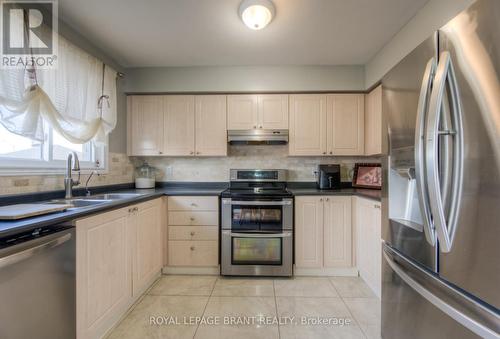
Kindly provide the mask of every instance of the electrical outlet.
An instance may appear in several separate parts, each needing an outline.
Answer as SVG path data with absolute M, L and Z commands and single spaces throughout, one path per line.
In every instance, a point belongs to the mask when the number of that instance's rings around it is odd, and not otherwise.
M 173 176 L 173 170 L 172 166 L 167 166 L 165 172 L 166 177 L 168 178 Z

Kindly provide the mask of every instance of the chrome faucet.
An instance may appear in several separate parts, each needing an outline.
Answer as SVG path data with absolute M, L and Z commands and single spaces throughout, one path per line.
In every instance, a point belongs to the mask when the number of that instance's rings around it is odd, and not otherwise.
M 71 199 L 73 196 L 72 190 L 73 186 L 76 186 L 80 184 L 80 169 L 79 160 L 76 152 L 68 153 L 67 161 L 66 176 L 64 180 L 65 192 L 65 199 Z M 72 171 L 78 172 L 78 179 L 74 180 L 72 177 Z

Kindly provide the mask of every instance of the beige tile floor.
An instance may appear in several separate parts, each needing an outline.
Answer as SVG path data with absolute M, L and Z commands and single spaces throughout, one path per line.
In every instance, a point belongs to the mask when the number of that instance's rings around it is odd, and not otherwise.
M 108 339 L 176 338 L 236 338 L 240 339 L 257 338 L 380 338 L 380 302 L 362 280 L 356 277 L 297 277 L 289 279 L 281 278 L 272 279 L 264 278 L 228 278 L 212 276 L 191 276 L 169 275 L 161 277 L 133 308 L 116 328 L 109 334 Z M 318 324 L 318 320 L 329 323 Z

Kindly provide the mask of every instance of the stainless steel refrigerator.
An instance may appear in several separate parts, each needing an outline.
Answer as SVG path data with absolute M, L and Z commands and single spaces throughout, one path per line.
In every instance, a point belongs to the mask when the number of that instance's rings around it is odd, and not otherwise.
M 479 0 L 432 35 L 390 71 L 383 79 L 383 114 L 387 137 L 384 143 L 383 229 L 382 320 L 382 338 L 457 338 L 500 337 L 500 83 L 500 0 Z

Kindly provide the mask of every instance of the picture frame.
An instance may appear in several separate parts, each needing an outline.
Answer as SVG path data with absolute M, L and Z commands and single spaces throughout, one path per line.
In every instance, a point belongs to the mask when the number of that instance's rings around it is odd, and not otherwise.
M 381 164 L 373 163 L 356 163 L 354 169 L 353 177 L 352 186 L 356 188 L 363 188 L 376 189 L 380 190 L 382 185 L 382 177 Z

